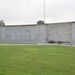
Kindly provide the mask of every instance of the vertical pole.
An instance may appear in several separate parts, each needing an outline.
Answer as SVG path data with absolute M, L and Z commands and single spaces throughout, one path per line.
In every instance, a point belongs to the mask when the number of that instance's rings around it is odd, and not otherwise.
M 44 25 L 45 23 L 45 0 L 44 1 Z

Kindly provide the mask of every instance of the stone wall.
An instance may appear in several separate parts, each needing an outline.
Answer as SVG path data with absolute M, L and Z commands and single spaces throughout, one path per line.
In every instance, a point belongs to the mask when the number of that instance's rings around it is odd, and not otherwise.
M 45 27 L 46 29 L 45 25 L 39 25 L 35 26 L 37 25 L 34 25 L 30 26 L 12 26 L 0 27 L 0 41 L 3 42 L 27 42 L 31 43 L 29 42 L 38 43 L 42 43 L 40 42 L 44 43 L 46 42 L 45 39 Z
M 51 40 L 56 41 L 70 42 L 72 41 L 72 23 L 54 23 L 56 24 L 51 24 L 47 25 L 47 32 L 46 30 L 47 34 L 47 41 Z
M 74 44 L 75 46 L 75 23 L 72 23 L 72 44 Z
M 64 23 L 55 23 L 43 25 L 22 25 L 18 26 L 20 25 L 16 26 L 10 26 L 0 27 L 0 42 L 25 42 L 28 43 L 26 42 L 33 43 L 49 43 L 47 42 L 51 40 L 55 41 L 59 41 L 68 42 L 70 44 L 75 44 L 75 22 L 66 22 Z

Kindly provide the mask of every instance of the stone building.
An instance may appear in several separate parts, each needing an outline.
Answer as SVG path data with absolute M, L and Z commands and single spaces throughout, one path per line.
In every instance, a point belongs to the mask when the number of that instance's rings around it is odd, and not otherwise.
M 33 25 L 19 25 L 5 26 L 1 27 L 3 26 L 0 26 L 0 42 L 19 42 L 34 43 L 48 43 L 48 41 L 53 40 L 55 42 L 59 41 L 59 40 L 63 42 L 64 43 L 75 44 L 75 22 L 65 22 L 61 23 L 55 23 L 40 25 L 35 25 L 37 24 Z

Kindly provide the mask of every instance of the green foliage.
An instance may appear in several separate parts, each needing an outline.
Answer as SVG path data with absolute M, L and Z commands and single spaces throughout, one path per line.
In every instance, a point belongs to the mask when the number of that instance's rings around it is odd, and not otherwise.
M 58 40 L 58 44 L 61 44 L 63 42 L 59 41 Z
M 13 45 L 15 46 L 9 45 L 11 46 L 0 46 L 0 75 L 75 75 L 75 47 L 65 46 L 58 46 L 42 45 L 21 45 L 17 46 L 19 45 Z
M 0 26 L 5 26 L 5 24 L 3 20 L 0 20 Z
M 44 21 L 40 20 L 36 23 L 39 24 L 44 24 Z

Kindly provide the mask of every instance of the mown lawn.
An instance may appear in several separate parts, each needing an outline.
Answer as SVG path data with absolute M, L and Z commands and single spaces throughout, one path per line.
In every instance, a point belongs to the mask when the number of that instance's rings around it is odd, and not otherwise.
M 16 46 L 0 46 L 0 75 L 75 75 L 75 47 L 65 46 L 55 46 L 45 45 L 47 46 L 43 45 L 45 46 L 41 45 L 27 45 L 23 46 L 25 45 L 18 46 L 14 45 Z
M 19 42 L 0 42 L 0 44 L 37 44 L 35 43 L 31 43 Z

